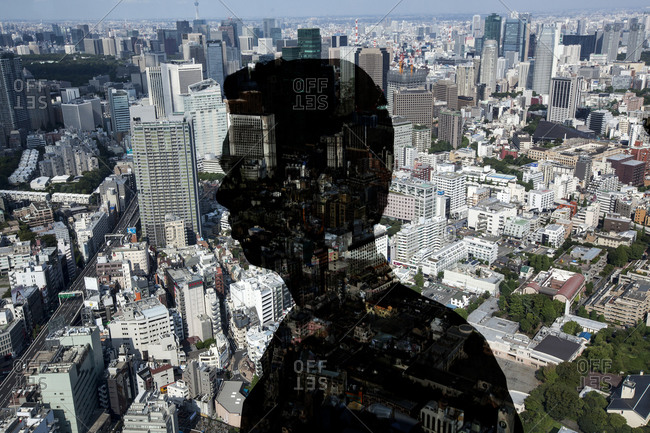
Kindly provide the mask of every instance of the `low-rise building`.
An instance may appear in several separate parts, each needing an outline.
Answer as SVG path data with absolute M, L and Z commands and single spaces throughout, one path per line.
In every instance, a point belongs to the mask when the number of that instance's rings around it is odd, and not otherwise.
M 624 417 L 628 426 L 634 428 L 646 426 L 650 420 L 650 405 L 647 400 L 646 396 L 650 387 L 650 376 L 640 375 L 628 375 L 619 387 L 613 392 L 607 409 L 607 413 L 620 415 Z
M 112 344 L 116 349 L 125 344 L 139 359 L 146 359 L 149 345 L 157 343 L 165 335 L 172 333 L 169 312 L 157 297 L 149 297 L 128 304 L 116 315 L 108 326 Z
M 246 397 L 242 394 L 243 382 L 239 381 L 224 381 L 215 401 L 216 411 L 217 417 L 227 424 L 234 427 L 239 428 L 241 425 L 241 418 L 243 405 Z
M 584 306 L 589 311 L 595 311 L 599 314 L 602 314 L 608 322 L 617 323 L 629 326 L 635 326 L 639 321 L 644 319 L 648 311 L 650 311 L 650 282 L 641 280 L 613 283 L 595 297 L 591 298 L 589 303 Z
M 476 206 L 469 209 L 468 214 L 468 227 L 472 229 L 496 236 L 502 235 L 508 218 L 513 218 L 517 216 L 517 207 L 512 204 L 502 202 L 495 198 L 490 198 L 482 201 Z
M 485 266 L 480 266 L 475 262 L 463 265 L 458 264 L 453 268 L 444 270 L 443 284 L 469 291 L 476 294 L 482 294 L 486 292 L 493 296 L 498 293 L 500 283 L 504 280 L 504 275 L 493 271 Z
M 138 395 L 122 418 L 123 422 L 122 433 L 149 433 L 154 431 L 161 433 L 179 433 L 179 425 L 176 405 L 170 402 L 166 396 L 157 392 L 144 391 Z
M 585 277 L 581 274 L 557 268 L 551 268 L 547 271 L 542 271 L 531 281 L 526 284 L 522 290 L 524 294 L 533 294 L 540 293 L 565 303 L 572 302 L 585 287 Z

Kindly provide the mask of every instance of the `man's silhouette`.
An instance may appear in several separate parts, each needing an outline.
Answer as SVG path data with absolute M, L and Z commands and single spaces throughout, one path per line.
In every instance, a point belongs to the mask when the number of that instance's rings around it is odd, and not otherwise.
M 476 431 L 522 431 L 508 393 L 506 380 L 483 337 L 454 312 L 398 283 L 374 242 L 374 227 L 382 216 L 392 175 L 393 131 L 382 91 L 363 70 L 348 61 L 278 60 L 239 71 L 226 79 L 224 90 L 232 120 L 221 163 L 227 173 L 216 199 L 229 210 L 233 237 L 240 242 L 249 263 L 279 272 L 297 304 L 280 326 L 262 358 L 263 375 L 244 403 L 241 431 L 278 432 L 362 432 L 414 431 L 453 432 L 470 423 Z

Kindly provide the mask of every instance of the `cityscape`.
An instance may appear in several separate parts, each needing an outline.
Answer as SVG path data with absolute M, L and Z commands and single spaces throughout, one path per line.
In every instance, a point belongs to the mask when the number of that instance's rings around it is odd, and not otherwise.
M 467 4 L 435 16 L 434 6 L 377 3 L 371 12 L 356 14 L 357 4 L 333 16 L 281 16 L 283 7 L 268 15 L 266 6 L 189 1 L 153 9 L 148 19 L 143 4 L 119 1 L 91 20 L 20 16 L 13 4 L 0 19 L 0 433 L 171 433 L 298 432 L 551 433 L 650 432 L 650 321 L 650 8 L 626 6 L 558 12 L 498 2 L 490 12 L 473 13 Z

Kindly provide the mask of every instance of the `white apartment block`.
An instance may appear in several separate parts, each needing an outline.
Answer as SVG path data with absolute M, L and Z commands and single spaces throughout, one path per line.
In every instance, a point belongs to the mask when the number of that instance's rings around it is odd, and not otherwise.
M 255 309 L 260 324 L 264 324 L 273 322 L 280 321 L 290 306 L 289 295 L 288 289 L 281 278 L 276 273 L 263 272 L 251 277 L 250 276 L 230 285 L 230 298 L 233 310 L 248 308 Z
M 373 229 L 375 237 L 365 244 L 349 250 L 345 253 L 345 258 L 353 262 L 360 263 L 360 262 L 371 266 L 376 266 L 380 265 L 386 261 L 388 257 L 388 237 L 386 227 L 380 224 L 376 224 Z
M 169 313 L 166 307 L 155 297 L 151 297 L 142 299 L 126 305 L 119 314 L 115 316 L 108 326 L 113 346 L 117 349 L 120 345 L 124 344 L 128 346 L 138 358 L 142 359 L 143 352 L 148 351 L 148 346 L 157 343 L 164 336 L 172 332 Z
M 104 235 L 110 231 L 108 218 L 108 214 L 102 211 L 98 211 L 92 214 L 88 213 L 81 215 L 74 225 L 74 229 L 76 233 L 78 246 L 85 261 L 88 261 L 104 241 Z
M 537 189 L 544 186 L 544 176 L 543 172 L 536 169 L 529 169 L 531 168 L 523 170 L 522 181 L 525 182 L 533 182 L 533 188 Z
M 459 262 L 468 258 L 467 245 L 461 240 L 457 240 L 434 252 L 425 260 L 421 264 L 423 274 L 431 276 L 437 276 L 438 273 L 450 268 Z
M 273 337 L 273 334 L 276 327 L 275 325 L 270 328 L 264 328 L 257 326 L 259 327 L 251 327 L 246 333 L 246 346 L 249 358 L 255 366 L 255 373 L 259 376 L 263 375 L 261 359 L 270 341 Z
M 504 228 L 503 235 L 511 237 L 518 239 L 525 239 L 530 232 L 531 228 L 531 224 L 529 220 L 524 218 L 514 217 L 509 217 L 506 221 Z
M 131 273 L 134 275 L 146 276 L 150 273 L 149 256 L 147 245 L 145 242 L 129 243 L 111 250 L 111 261 L 122 261 L 124 260 L 129 262 L 131 269 Z
M 226 106 L 222 99 L 222 93 L 220 85 L 212 79 L 208 79 L 189 86 L 189 94 L 185 95 L 184 104 L 185 114 L 192 118 L 192 130 L 194 137 L 195 149 L 198 156 L 203 157 L 207 154 L 212 154 L 218 157 L 222 154 L 223 143 L 228 131 Z
M 554 248 L 560 247 L 564 242 L 565 238 L 566 230 L 565 226 L 558 224 L 551 224 L 547 226 L 540 228 L 531 234 L 529 238 L 532 242 L 535 242 L 541 244 L 548 245 Z
M 433 177 L 432 182 L 439 192 L 444 192 L 444 196 L 449 197 L 449 213 L 452 218 L 463 216 L 467 209 L 466 182 L 466 178 L 464 174 L 460 172 L 451 172 L 449 173 L 436 173 Z
M 199 362 L 219 369 L 223 369 L 227 367 L 230 357 L 230 345 L 227 339 L 222 332 L 214 335 L 215 343 L 211 345 L 208 351 L 204 352 L 199 355 Z
M 469 259 L 473 258 L 485 261 L 489 264 L 491 264 L 498 259 L 498 245 L 496 242 L 476 237 L 466 237 L 461 240 L 466 244 Z
M 394 179 L 391 183 L 387 199 L 388 203 L 384 211 L 384 215 L 398 219 L 408 221 L 416 220 L 422 217 L 426 219 L 431 218 L 435 215 L 435 186 L 429 183 L 421 181 L 417 179 Z
M 516 217 L 517 213 L 517 207 L 512 204 L 504 203 L 495 198 L 490 198 L 482 201 L 476 206 L 469 209 L 468 214 L 468 227 L 472 229 L 496 236 L 502 235 L 508 218 Z
M 543 190 L 533 190 L 529 191 L 528 198 L 528 210 L 532 211 L 537 210 L 541 212 L 552 209 L 554 206 L 555 196 L 553 191 L 548 189 Z
M 413 258 L 417 252 L 423 249 L 431 248 L 438 249 L 442 247 L 444 240 L 446 221 L 445 217 L 437 217 L 425 220 L 423 217 L 419 221 L 406 224 L 401 227 L 400 231 L 395 234 L 395 238 L 393 244 L 393 253 L 391 256 L 394 263 L 401 264 L 411 263 Z

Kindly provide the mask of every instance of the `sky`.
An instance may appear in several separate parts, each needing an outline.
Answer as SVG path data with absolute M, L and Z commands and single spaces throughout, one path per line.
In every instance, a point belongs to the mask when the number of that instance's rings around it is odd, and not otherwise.
M 199 7 L 201 18 L 210 19 L 222 19 L 229 16 L 245 19 L 252 19 L 266 17 L 308 17 L 374 15 L 381 17 L 392 11 L 393 16 L 414 14 L 431 15 L 457 13 L 463 14 L 486 13 L 494 12 L 505 15 L 509 9 L 521 11 L 551 13 L 587 7 L 592 10 L 599 9 L 611 9 L 614 4 L 617 9 L 635 9 L 641 12 L 650 10 L 647 0 L 619 0 L 614 3 L 610 0 L 569 1 L 563 0 L 546 0 L 542 2 L 532 2 L 528 0 L 472 0 L 450 1 L 420 0 L 319 0 L 201 0 Z M 59 0 L 0 0 L 0 20 L 78 20 L 99 21 L 116 5 L 115 9 L 105 19 L 194 19 L 194 0 Z

